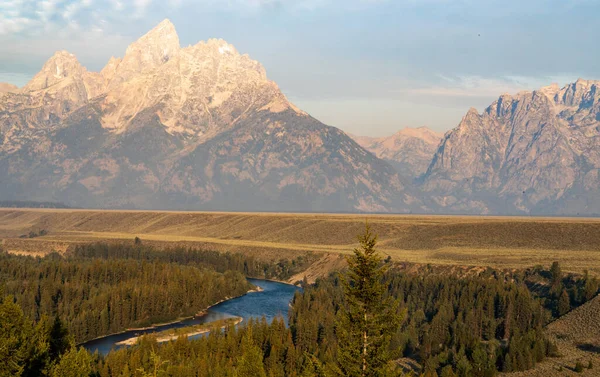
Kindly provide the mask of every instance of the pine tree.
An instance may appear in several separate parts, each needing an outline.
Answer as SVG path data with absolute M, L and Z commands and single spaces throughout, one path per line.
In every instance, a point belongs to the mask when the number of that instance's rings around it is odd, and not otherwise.
M 551 288 L 553 292 L 559 292 L 562 285 L 562 270 L 560 266 L 559 262 L 555 261 L 556 262 L 553 262 L 550 269 L 551 281 Z
M 59 316 L 55 316 L 54 320 L 49 332 L 49 353 L 50 359 L 54 360 L 59 358 L 59 356 L 66 352 L 70 348 L 74 346 L 74 340 L 69 335 L 68 329 L 64 323 Z
M 391 297 L 386 295 L 386 289 L 382 283 L 382 279 L 387 267 L 382 261 L 376 250 L 377 236 L 373 234 L 367 223 L 365 233 L 358 237 L 360 247 L 353 249 L 353 255 L 346 257 L 349 269 L 347 273 L 341 277 L 344 289 L 345 306 L 340 311 L 336 325 L 340 348 L 338 355 L 338 367 L 341 375 L 351 377 L 373 377 L 391 375 L 389 363 L 391 355 L 388 349 L 391 337 L 397 330 L 401 319 L 397 313 L 398 309 L 398 302 Z
M 90 375 L 92 371 L 92 359 L 89 353 L 83 348 L 78 349 L 73 348 L 64 354 L 56 365 L 52 369 L 51 377 L 85 377 Z
M 441 377 L 456 377 L 456 374 L 455 374 L 451 365 L 448 365 L 444 367 L 441 372 Z
M 254 344 L 252 333 L 252 327 L 250 324 L 247 329 L 247 333 L 244 337 L 242 346 L 243 352 L 242 356 L 239 360 L 235 375 L 237 377 L 267 377 L 263 364 L 263 355 L 261 349 Z
M 28 363 L 31 350 L 28 342 L 33 334 L 33 326 L 23 314 L 23 312 L 19 306 L 15 304 L 11 296 L 6 296 L 0 303 L 0 376 L 21 376 Z
M 558 315 L 561 316 L 565 315 L 567 313 L 571 310 L 570 301 L 569 295 L 568 295 L 567 291 L 563 289 L 563 290 L 559 298 L 558 305 Z

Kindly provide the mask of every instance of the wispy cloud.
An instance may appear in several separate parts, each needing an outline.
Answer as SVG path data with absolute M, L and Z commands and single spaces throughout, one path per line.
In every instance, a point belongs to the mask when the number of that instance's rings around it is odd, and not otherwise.
M 496 97 L 503 93 L 511 94 L 515 94 L 521 91 L 530 91 L 554 83 L 561 85 L 575 81 L 577 77 L 568 75 L 564 76 L 535 77 L 517 76 L 490 77 L 472 76 L 465 76 L 451 77 L 442 75 L 438 75 L 438 82 L 432 85 L 418 88 L 407 89 L 402 91 L 414 94 L 447 97 Z
M 1 0 L 0 5 L 0 36 L 13 35 L 38 35 L 66 28 L 93 30 L 99 30 L 98 23 L 108 17 L 118 19 L 120 14 L 132 15 L 139 18 L 145 15 L 146 11 L 151 5 L 153 0 L 38 0 Z
M 96 27 L 93 21 L 98 18 L 119 18 L 121 14 L 136 18 L 145 17 L 153 7 L 164 7 L 164 3 L 173 8 L 179 8 L 186 5 L 200 6 L 207 10 L 224 10 L 232 12 L 245 12 L 259 11 L 264 9 L 301 10 L 316 10 L 326 6 L 337 7 L 351 7 L 358 4 L 367 6 L 379 4 L 390 0 L 239 0 L 170 0 L 166 1 L 158 0 L 1 0 L 0 5 L 0 35 L 23 34 L 34 34 L 63 27 L 69 24 L 85 25 L 91 29 Z M 410 3 L 412 0 L 404 0 Z

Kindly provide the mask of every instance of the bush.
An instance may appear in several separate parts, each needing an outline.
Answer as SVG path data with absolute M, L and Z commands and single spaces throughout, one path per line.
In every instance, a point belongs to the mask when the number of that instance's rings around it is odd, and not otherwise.
M 580 373 L 582 373 L 584 369 L 583 365 L 582 363 L 578 361 L 575 366 L 575 372 Z

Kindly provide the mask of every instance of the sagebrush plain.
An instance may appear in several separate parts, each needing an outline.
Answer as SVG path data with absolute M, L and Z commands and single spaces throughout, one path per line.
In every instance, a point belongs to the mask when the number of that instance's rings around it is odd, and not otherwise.
M 566 272 L 581 273 L 585 270 L 600 276 L 600 219 L 586 218 L 549 218 L 348 214 L 233 213 L 211 212 L 112 211 L 60 209 L 0 209 L 0 238 L 3 248 L 9 252 L 45 254 L 53 251 L 64 252 L 71 244 L 104 241 L 114 242 L 131 241 L 137 236 L 144 242 L 166 247 L 181 245 L 225 251 L 249 253 L 268 259 L 279 259 L 310 252 L 323 255 L 329 261 L 336 260 L 335 256 L 349 253 L 355 245 L 355 237 L 368 221 L 379 236 L 379 252 L 395 261 L 438 265 L 492 267 L 503 269 L 525 268 L 559 261 Z M 30 232 L 37 233 L 44 230 L 45 235 L 29 238 Z M 321 269 L 329 268 L 321 262 Z

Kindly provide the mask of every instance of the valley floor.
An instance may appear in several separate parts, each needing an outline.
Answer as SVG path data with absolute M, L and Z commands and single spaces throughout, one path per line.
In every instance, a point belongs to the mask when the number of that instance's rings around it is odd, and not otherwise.
M 267 259 L 280 259 L 308 252 L 325 254 L 308 273 L 313 278 L 324 274 L 343 263 L 339 256 L 351 252 L 354 246 L 355 235 L 363 229 L 367 219 L 379 237 L 379 250 L 394 260 L 425 264 L 492 267 L 506 269 L 529 267 L 540 264 L 546 266 L 558 260 L 565 271 L 580 273 L 587 268 L 593 275 L 600 275 L 600 219 L 449 216 L 343 214 L 228 213 L 206 212 L 112 211 L 60 209 L 0 209 L 0 242 L 2 247 L 10 252 L 42 255 L 52 251 L 64 252 L 71 244 L 101 241 L 131 241 L 138 236 L 143 242 L 165 247 L 179 245 L 248 253 Z M 28 233 L 45 230 L 48 234 L 28 239 Z

